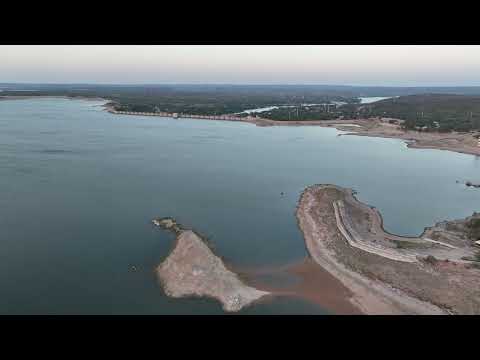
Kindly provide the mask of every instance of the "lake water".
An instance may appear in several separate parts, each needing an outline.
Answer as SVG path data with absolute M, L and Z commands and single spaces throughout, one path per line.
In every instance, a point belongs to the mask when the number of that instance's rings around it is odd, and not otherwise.
M 251 109 L 245 110 L 241 112 L 237 113 L 238 114 L 247 113 L 245 114 L 260 113 L 272 110 L 277 109 L 280 107 L 278 106 L 268 106 L 270 107 L 266 107 Z
M 413 236 L 436 221 L 467 216 L 480 208 L 480 191 L 457 183 L 456 180 L 480 181 L 480 160 L 473 156 L 437 150 L 408 149 L 401 140 L 347 136 L 340 136 L 336 129 L 315 127 L 258 127 L 245 123 L 116 115 L 104 112 L 99 102 L 59 99 L 0 101 L 0 235 L 0 314 L 219 314 L 223 312 L 217 301 L 201 299 L 172 299 L 165 296 L 156 282 L 154 269 L 172 248 L 173 236 L 152 226 L 151 219 L 158 216 L 172 216 L 210 238 L 218 254 L 235 266 L 279 265 L 300 260 L 306 255 L 303 239 L 296 225 L 295 209 L 300 193 L 306 186 L 317 183 L 332 183 L 357 189 L 359 199 L 375 206 L 383 213 L 387 231 Z M 306 302 L 284 297 L 240 311 L 247 314 L 323 314 L 331 311 Z M 138 267 L 136 272 L 129 270 L 132 265 Z
M 360 103 L 363 104 L 368 104 L 382 100 L 391 98 L 389 97 L 360 97 Z

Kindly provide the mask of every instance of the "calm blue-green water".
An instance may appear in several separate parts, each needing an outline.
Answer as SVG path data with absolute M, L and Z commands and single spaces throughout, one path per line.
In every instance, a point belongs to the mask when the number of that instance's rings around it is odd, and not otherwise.
M 368 104 L 382 100 L 392 98 L 390 97 L 360 97 L 360 103 L 363 104 Z
M 155 279 L 153 268 L 170 252 L 173 236 L 150 225 L 151 218 L 158 216 L 170 216 L 210 237 L 219 255 L 237 266 L 278 265 L 302 259 L 306 254 L 303 239 L 296 225 L 295 206 L 303 188 L 314 183 L 332 183 L 356 189 L 361 200 L 378 207 L 384 216 L 386 230 L 400 234 L 415 235 L 436 221 L 467 216 L 480 208 L 480 191 L 457 184 L 456 180 L 480 180 L 480 159 L 467 155 L 435 150 L 408 149 L 400 140 L 347 136 L 338 136 L 337 130 L 315 127 L 258 127 L 243 123 L 169 119 L 115 115 L 102 111 L 100 103 L 59 99 L 0 101 L 0 314 L 203 314 L 222 313 L 220 305 L 214 301 L 201 299 L 172 299 L 164 296 Z M 296 300 L 284 298 L 247 308 L 241 314 L 328 313 L 327 309 Z M 138 268 L 137 272 L 129 271 L 132 264 Z

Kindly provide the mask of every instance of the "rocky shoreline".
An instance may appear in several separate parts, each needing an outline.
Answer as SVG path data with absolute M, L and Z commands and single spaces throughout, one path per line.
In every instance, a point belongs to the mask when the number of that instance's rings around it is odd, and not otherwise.
M 238 276 L 227 268 L 219 257 L 215 255 L 200 236 L 191 230 L 184 229 L 171 218 L 153 219 L 153 224 L 176 234 L 176 239 L 174 249 L 162 263 L 157 267 L 156 272 L 166 295 L 176 298 L 193 296 L 214 298 L 220 302 L 225 312 L 236 312 L 265 296 L 270 293 L 245 285 Z

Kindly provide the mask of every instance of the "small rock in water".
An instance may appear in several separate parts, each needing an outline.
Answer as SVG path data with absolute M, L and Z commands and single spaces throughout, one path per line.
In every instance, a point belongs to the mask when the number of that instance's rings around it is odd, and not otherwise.
M 472 183 L 471 181 L 467 181 L 466 183 L 465 181 L 465 185 L 469 187 L 480 188 L 480 183 Z

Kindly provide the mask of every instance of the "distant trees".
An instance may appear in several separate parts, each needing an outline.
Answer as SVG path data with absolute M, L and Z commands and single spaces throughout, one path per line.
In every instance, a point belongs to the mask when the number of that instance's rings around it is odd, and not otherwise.
M 415 95 L 396 98 L 395 100 L 389 99 L 367 105 L 371 109 L 371 113 L 405 120 L 403 125 L 405 129 L 420 129 L 424 128 L 428 131 L 437 131 L 446 132 L 454 130 L 457 131 L 467 131 L 480 129 L 480 117 L 474 114 L 480 114 L 480 96 L 470 96 L 439 94 L 432 94 L 428 95 Z
M 300 106 L 290 106 L 282 107 L 258 114 L 263 118 L 267 118 L 272 120 L 283 121 L 297 121 L 320 120 L 328 120 L 337 119 L 343 112 L 336 110 L 332 105 L 329 110 L 325 105 L 304 106 L 298 105 Z
M 201 86 L 185 85 L 142 85 L 137 86 L 115 85 L 89 85 L 79 90 L 74 85 L 49 85 L 35 85 L 35 90 L 22 92 L 22 95 L 31 96 L 50 95 L 48 96 L 97 97 L 110 99 L 118 111 L 147 112 L 172 112 L 201 115 L 240 113 L 245 110 L 270 106 L 294 106 L 289 108 L 283 107 L 266 112 L 259 113 L 259 116 L 279 120 L 321 120 L 387 117 L 405 120 L 402 126 L 406 129 L 416 129 L 426 127 L 427 131 L 436 130 L 444 132 L 480 130 L 480 96 L 441 94 L 410 95 L 387 99 L 369 104 L 360 104 L 357 95 L 350 90 L 326 87 L 292 86 L 253 86 L 205 85 Z M 334 101 L 346 104 L 328 108 L 316 105 L 304 106 L 300 104 L 320 104 L 331 103 Z M 18 91 L 2 91 L 2 96 L 19 95 Z

